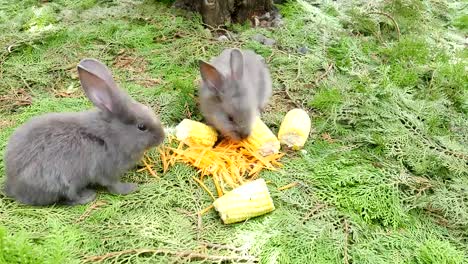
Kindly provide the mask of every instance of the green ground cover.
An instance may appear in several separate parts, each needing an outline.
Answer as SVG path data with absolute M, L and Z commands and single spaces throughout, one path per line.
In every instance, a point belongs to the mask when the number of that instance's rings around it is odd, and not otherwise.
M 46 1 L 18 1 L 0 0 L 0 151 L 3 155 L 7 140 L 15 128 L 33 116 L 52 111 L 78 111 L 92 107 L 80 89 L 75 66 L 83 57 L 95 57 L 109 65 L 124 88 L 135 98 L 153 107 L 166 126 L 173 126 L 186 117 L 202 120 L 196 102 L 197 59 L 208 59 L 227 47 L 249 48 L 264 56 L 270 67 L 274 83 L 274 96 L 264 116 L 265 121 L 276 133 L 284 113 L 297 105 L 309 110 L 313 119 L 313 131 L 304 152 L 290 153 L 283 160 L 285 166 L 280 172 L 265 172 L 260 175 L 271 182 L 270 189 L 277 208 L 274 212 L 236 225 L 224 226 L 213 210 L 199 219 L 195 213 L 210 204 L 210 197 L 190 178 L 197 173 L 187 165 L 177 165 L 164 175 L 160 164 L 155 168 L 162 178 L 156 179 L 146 172 L 130 171 L 124 178 L 140 184 L 140 192 L 120 197 L 101 191 L 95 204 L 73 207 L 56 206 L 43 208 L 24 207 L 0 195 L 0 263 L 80 263 L 92 256 L 108 255 L 104 263 L 177 263 L 189 260 L 184 252 L 193 251 L 213 256 L 237 257 L 247 255 L 257 258 L 262 263 L 418 263 L 468 263 L 468 52 L 467 48 L 468 5 L 466 1 L 436 0 L 326 1 L 292 1 L 279 7 L 284 17 L 284 26 L 272 30 L 233 25 L 228 28 L 236 34 L 233 41 L 220 42 L 204 29 L 199 17 L 174 10 L 157 1 L 68 0 Z M 273 47 L 263 45 L 251 39 L 259 33 L 278 41 Z M 275 188 L 296 181 L 301 183 L 296 187 L 281 192 Z M 4 178 L 4 163 L 0 161 L 0 183 Z M 302 46 L 310 49 L 306 55 L 297 52 Z

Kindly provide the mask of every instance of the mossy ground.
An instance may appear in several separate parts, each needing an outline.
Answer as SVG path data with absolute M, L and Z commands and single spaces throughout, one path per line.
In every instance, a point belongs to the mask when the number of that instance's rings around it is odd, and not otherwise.
M 96 204 L 73 207 L 59 206 L 36 208 L 20 205 L 4 197 L 0 197 L 0 263 L 79 263 L 88 257 L 122 251 L 129 252 L 104 260 L 109 263 L 170 263 L 189 260 L 179 255 L 130 252 L 134 249 L 164 249 L 176 252 L 195 251 L 213 255 L 233 256 L 247 253 L 256 257 L 263 263 L 448 263 L 468 263 L 468 92 L 467 9 L 465 1 L 407 0 L 369 1 L 291 1 L 280 7 L 286 23 L 283 27 L 271 30 L 235 25 L 229 28 L 237 34 L 233 42 L 217 42 L 201 25 L 199 17 L 174 10 L 157 1 L 63 0 L 38 2 L 0 0 L 0 149 L 2 154 L 11 131 L 33 116 L 52 111 L 77 111 L 92 107 L 80 89 L 75 66 L 84 57 L 96 57 L 111 67 L 119 83 L 135 98 L 152 106 L 167 126 L 173 126 L 186 117 L 201 120 L 196 101 L 197 60 L 210 58 L 226 47 L 250 48 L 263 55 L 271 68 L 275 94 L 263 120 L 276 132 L 284 114 L 296 104 L 309 110 L 313 119 L 313 132 L 304 152 L 290 153 L 283 160 L 285 167 L 279 172 L 266 172 L 261 175 L 271 182 L 270 189 L 277 208 L 275 212 L 236 225 L 224 226 L 213 210 L 199 219 L 194 213 L 210 205 L 210 197 L 190 178 L 197 173 L 186 165 L 177 165 L 164 175 L 158 166 L 159 180 L 146 173 L 128 172 L 126 180 L 140 183 L 140 192 L 122 197 L 100 192 Z M 250 39 L 257 32 L 278 40 L 274 47 L 264 46 Z M 207 243 L 228 245 L 241 251 L 206 247 Z M 296 181 L 301 184 L 281 192 L 275 188 Z M 305 56 L 297 51 L 304 45 L 310 50 Z M 0 182 L 4 176 L 3 160 L 0 164 Z

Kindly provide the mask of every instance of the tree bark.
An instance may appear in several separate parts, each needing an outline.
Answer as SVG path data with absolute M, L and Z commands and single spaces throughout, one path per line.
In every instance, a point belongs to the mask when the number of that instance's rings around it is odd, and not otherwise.
M 215 27 L 229 23 L 243 23 L 248 20 L 249 20 L 254 16 L 260 16 L 273 10 L 273 0 L 177 0 L 174 4 L 175 7 L 186 9 L 200 13 L 204 23 L 210 26 Z

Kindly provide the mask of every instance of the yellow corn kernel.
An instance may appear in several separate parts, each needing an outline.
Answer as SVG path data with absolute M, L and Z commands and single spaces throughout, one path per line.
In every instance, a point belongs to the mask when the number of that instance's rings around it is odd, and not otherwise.
M 263 156 L 267 156 L 269 155 L 278 153 L 280 148 L 280 143 L 278 139 L 263 121 L 258 117 L 257 117 L 253 126 L 251 134 L 244 140 L 248 143 L 255 149 Z
M 251 218 L 262 215 L 275 210 L 274 204 L 269 192 L 268 188 L 264 179 L 261 178 L 245 184 L 218 198 L 213 204 L 214 207 L 219 214 L 224 224 L 236 223 Z
M 212 147 L 216 143 L 218 135 L 215 129 L 207 125 L 200 122 L 188 119 L 184 119 L 183 121 L 176 126 L 175 130 L 176 138 L 181 141 L 190 146 L 203 146 Z
M 309 116 L 305 110 L 297 108 L 289 111 L 284 118 L 281 124 L 279 129 L 278 138 L 281 143 L 286 145 L 291 148 L 297 150 L 302 148 L 307 140 L 311 129 L 311 121 Z

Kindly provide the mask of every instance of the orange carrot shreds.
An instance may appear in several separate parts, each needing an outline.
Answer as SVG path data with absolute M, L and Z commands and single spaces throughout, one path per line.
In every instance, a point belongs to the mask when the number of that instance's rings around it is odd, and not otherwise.
M 264 168 L 259 164 L 256 165 L 252 168 L 248 174 L 248 176 L 252 176 L 252 175 L 256 174 L 262 170 Z
M 154 162 L 148 155 L 147 153 L 144 153 L 144 157 L 143 155 L 144 159 L 145 159 L 151 162 Z
M 147 170 L 147 169 L 146 165 L 145 167 L 139 169 L 135 172 L 142 172 Z
M 146 161 L 147 160 L 143 159 L 143 162 L 150 174 L 154 177 L 155 177 L 159 178 L 156 173 L 155 173 L 151 167 Z
M 249 177 L 249 181 L 252 181 L 257 179 L 259 175 L 258 171 L 257 173 L 254 174 Z
M 223 196 L 223 192 L 220 185 L 219 184 L 219 179 L 217 175 L 218 174 L 213 174 L 213 180 L 215 187 L 217 191 L 218 197 L 219 197 Z
M 200 153 L 200 155 L 196 161 L 194 163 L 195 166 L 199 166 L 201 161 L 203 158 L 205 154 L 208 150 L 206 149 L 204 150 Z
M 213 194 L 203 182 L 195 177 L 191 177 L 207 192 L 213 199 L 214 200 L 216 199 Z
M 209 211 L 214 208 L 214 205 L 213 204 L 199 211 L 198 214 L 202 215 L 208 212 Z
M 225 190 L 232 189 L 237 187 L 258 177 L 261 171 L 265 169 L 270 170 L 275 170 L 282 165 L 279 160 L 284 154 L 280 153 L 264 156 L 260 155 L 254 147 L 246 141 L 235 142 L 227 139 L 223 139 L 216 145 L 211 147 L 200 145 L 193 145 L 189 146 L 181 142 L 178 146 L 173 147 L 166 145 L 161 147 L 160 156 L 161 156 L 163 169 L 167 169 L 178 162 L 184 163 L 195 167 L 201 176 L 196 179 L 203 183 L 204 177 L 211 177 L 213 181 L 218 196 L 222 196 Z M 205 189 L 205 187 L 198 183 Z
M 232 178 L 228 171 L 224 172 L 219 173 L 221 177 L 221 179 L 225 182 L 230 186 L 236 186 L 239 185 L 235 182 L 239 179 L 237 178 L 232 179 L 234 178 Z
M 166 154 L 165 150 L 162 149 L 160 148 L 159 147 L 158 151 L 160 154 L 163 167 L 163 173 L 166 173 L 169 167 L 168 160 L 167 162 Z
M 292 188 L 298 185 L 300 183 L 296 182 L 292 182 L 292 183 L 286 185 L 278 188 L 279 192 L 280 191 Z

